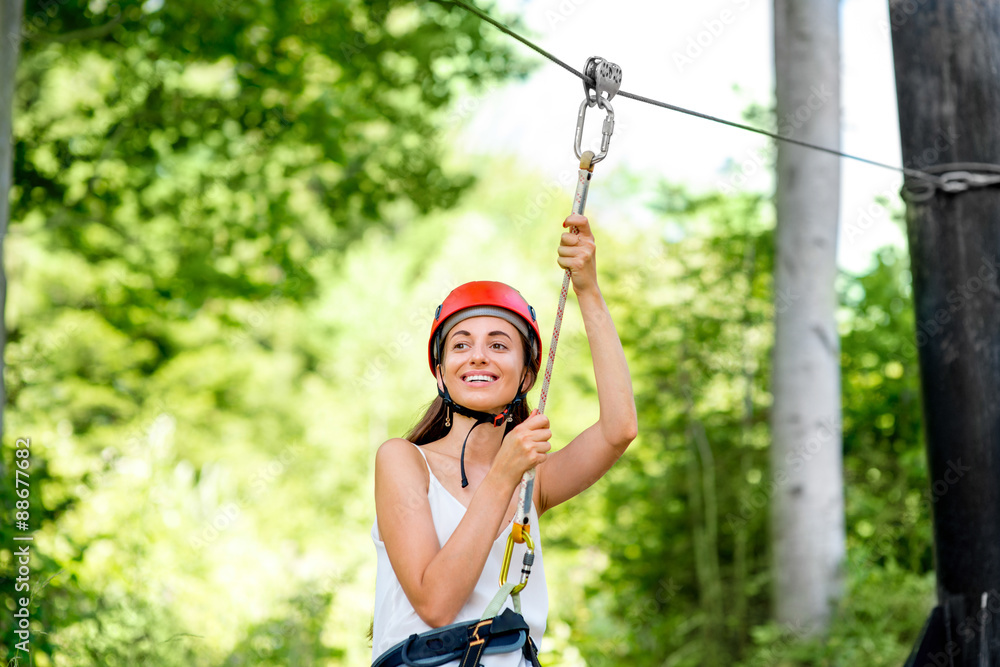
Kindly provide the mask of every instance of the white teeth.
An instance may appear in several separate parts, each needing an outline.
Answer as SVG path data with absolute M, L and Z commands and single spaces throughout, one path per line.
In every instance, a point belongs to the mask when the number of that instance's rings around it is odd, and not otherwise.
M 491 376 L 481 375 L 470 375 L 465 377 L 465 382 L 493 382 L 496 378 Z

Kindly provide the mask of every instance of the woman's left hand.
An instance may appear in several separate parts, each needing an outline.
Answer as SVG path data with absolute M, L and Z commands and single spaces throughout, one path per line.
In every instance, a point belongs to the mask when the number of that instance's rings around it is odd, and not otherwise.
M 570 270 L 574 290 L 578 295 L 582 292 L 597 289 L 596 260 L 596 243 L 590 228 L 588 219 L 584 216 L 576 214 L 570 214 L 562 225 L 567 228 L 574 227 L 578 228 L 578 233 L 566 232 L 562 234 L 558 252 L 558 263 L 562 268 Z

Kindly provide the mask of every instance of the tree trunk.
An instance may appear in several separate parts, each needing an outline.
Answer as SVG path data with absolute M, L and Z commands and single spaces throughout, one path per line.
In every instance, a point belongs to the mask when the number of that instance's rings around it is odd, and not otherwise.
M 835 321 L 836 251 L 840 186 L 839 158 L 778 141 L 776 202 L 777 212 L 775 285 L 775 344 L 774 348 L 771 467 L 773 496 L 771 505 L 774 611 L 776 620 L 800 635 L 822 632 L 828 626 L 833 605 L 841 595 L 845 550 L 838 334 Z M 839 21 L 838 0 L 774 0 L 775 60 L 778 133 L 834 149 L 840 146 Z
M 13 102 L 17 65 L 19 58 L 21 29 L 23 13 L 23 0 L 0 0 L 0 442 L 3 438 L 4 426 L 3 414 L 7 402 L 4 381 L 5 369 L 4 363 L 6 338 L 5 308 L 7 287 L 4 260 L 4 242 L 9 220 L 9 196 L 12 184 L 13 156 L 13 139 L 12 132 Z M 4 466 L 0 460 L 0 473 L 4 473 Z
M 909 663 L 983 667 L 1000 665 L 1000 287 L 1000 191 L 995 187 L 949 194 L 938 192 L 925 202 L 907 204 L 907 216 L 930 481 L 929 499 L 933 508 L 938 604 Z M 1000 163 L 1000 5 L 994 0 L 952 0 L 948 2 L 889 2 L 903 162 L 919 170 L 954 162 Z

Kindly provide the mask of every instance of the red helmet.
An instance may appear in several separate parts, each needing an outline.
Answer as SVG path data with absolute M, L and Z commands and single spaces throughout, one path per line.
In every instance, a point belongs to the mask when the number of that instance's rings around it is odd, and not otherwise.
M 477 316 L 492 316 L 502 318 L 515 326 L 528 341 L 534 361 L 540 363 L 541 355 L 540 334 L 534 309 L 525 300 L 517 290 L 503 283 L 490 281 L 474 281 L 462 285 L 454 289 L 437 308 L 431 330 L 428 347 L 429 363 L 432 374 L 435 374 L 435 368 L 440 356 L 441 340 L 453 326 L 462 320 Z

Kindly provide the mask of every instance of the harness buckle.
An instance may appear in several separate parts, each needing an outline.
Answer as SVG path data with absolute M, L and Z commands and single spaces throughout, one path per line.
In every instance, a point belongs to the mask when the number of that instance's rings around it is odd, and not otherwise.
M 479 632 L 482 627 L 490 626 L 493 622 L 493 618 L 483 620 L 474 626 L 470 639 L 470 646 L 476 646 L 485 643 L 486 639 L 479 637 Z

